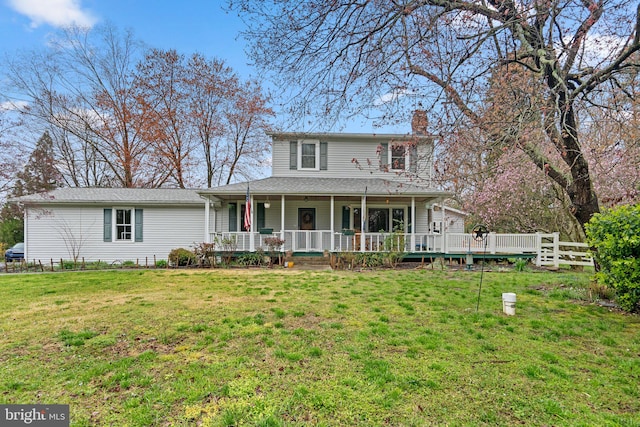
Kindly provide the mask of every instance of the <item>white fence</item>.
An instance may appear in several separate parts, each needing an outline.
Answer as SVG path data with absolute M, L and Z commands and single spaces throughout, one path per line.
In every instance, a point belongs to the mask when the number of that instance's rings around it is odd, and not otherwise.
M 281 251 L 306 252 L 369 252 L 394 251 L 420 253 L 456 254 L 479 253 L 513 255 L 529 255 L 536 258 L 536 265 L 541 266 L 580 265 L 593 267 L 593 260 L 588 251 L 588 245 L 584 243 L 564 242 L 559 240 L 559 233 L 547 234 L 505 234 L 489 233 L 484 240 L 477 240 L 469 233 L 418 233 L 414 234 L 382 233 L 363 233 L 345 234 L 328 230 L 287 230 L 269 235 L 256 233 L 242 232 L 217 233 L 211 236 L 212 241 L 220 242 L 224 240 L 231 243 L 234 251 L 254 251 L 260 248 L 267 249 L 264 238 L 279 237 L 285 241 Z
M 558 232 L 551 234 L 538 234 L 539 238 L 539 249 L 536 264 L 539 266 L 553 266 L 557 268 L 561 265 L 586 266 L 593 266 L 594 262 L 589 250 L 588 244 L 584 243 L 560 241 Z

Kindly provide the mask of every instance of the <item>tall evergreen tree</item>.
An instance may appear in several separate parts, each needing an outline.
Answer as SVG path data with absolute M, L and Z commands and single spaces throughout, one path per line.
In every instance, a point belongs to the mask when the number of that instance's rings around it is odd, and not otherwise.
M 61 186 L 61 177 L 60 173 L 56 167 L 52 139 L 46 130 L 38 141 L 34 150 L 31 154 L 28 161 L 23 170 L 17 174 L 17 183 L 14 192 L 14 196 L 50 191 Z
M 29 194 L 50 191 L 61 186 L 61 175 L 56 167 L 53 149 L 53 142 L 48 132 L 45 131 L 38 141 L 23 170 L 17 173 L 14 186 L 9 197 L 17 197 Z M 10 244 L 23 240 L 23 209 L 15 203 L 6 203 L 0 212 L 0 239 L 4 242 Z

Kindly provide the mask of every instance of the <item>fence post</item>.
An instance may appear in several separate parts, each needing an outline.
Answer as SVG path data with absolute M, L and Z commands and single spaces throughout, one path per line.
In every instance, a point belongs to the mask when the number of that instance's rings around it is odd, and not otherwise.
M 448 252 L 448 246 L 449 246 L 447 241 L 448 237 L 446 231 L 441 227 L 442 228 L 441 232 L 442 238 L 442 252 L 445 254 L 449 253 Z
M 559 252 L 559 232 L 554 232 L 553 235 L 554 241 L 553 245 L 554 251 L 554 266 L 555 268 L 559 268 L 560 255 Z
M 490 246 L 490 253 L 492 254 L 496 254 L 497 242 L 497 240 L 498 238 L 496 233 L 495 233 L 492 232 L 487 235 L 488 240 L 489 238 Z

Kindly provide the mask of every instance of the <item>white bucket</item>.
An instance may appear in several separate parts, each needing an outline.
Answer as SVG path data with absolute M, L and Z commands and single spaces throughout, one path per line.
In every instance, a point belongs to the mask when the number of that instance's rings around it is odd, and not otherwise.
M 515 315 L 516 298 L 516 294 L 514 293 L 502 293 L 503 311 L 506 315 Z

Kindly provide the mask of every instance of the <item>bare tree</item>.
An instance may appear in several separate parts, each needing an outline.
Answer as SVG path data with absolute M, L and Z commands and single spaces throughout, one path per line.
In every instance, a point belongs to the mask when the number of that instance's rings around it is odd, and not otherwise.
M 185 79 L 185 59 L 174 50 L 164 51 L 152 48 L 147 54 L 142 62 L 138 64 L 135 82 L 138 92 L 139 103 L 143 104 L 149 120 L 143 130 L 146 138 L 153 148 L 153 159 L 156 164 L 162 165 L 166 173 L 160 180 L 159 184 L 169 181 L 181 188 L 185 188 L 194 146 L 191 136 L 191 130 L 188 124 L 188 106 L 187 99 L 189 95 Z
M 639 65 L 634 54 L 640 49 L 639 16 L 636 3 L 624 0 L 611 1 L 576 0 L 560 3 L 537 0 L 511 1 L 421 0 L 387 1 L 301 2 L 285 0 L 274 5 L 246 0 L 230 0 L 230 7 L 243 15 L 249 27 L 245 34 L 251 45 L 251 56 L 257 65 L 271 71 L 283 88 L 294 87 L 291 107 L 301 115 L 315 110 L 332 117 L 370 111 L 376 106 L 386 112 L 381 121 L 407 120 L 397 112 L 406 104 L 407 95 L 418 97 L 436 119 L 433 124 L 446 134 L 462 125 L 472 127 L 482 136 L 478 144 L 491 143 L 497 139 L 519 146 L 533 163 L 562 188 L 572 203 L 571 212 L 582 226 L 599 209 L 591 172 L 580 143 L 579 109 L 582 104 L 607 108 L 597 103 L 597 94 L 604 87 L 624 93 L 619 78 Z M 484 104 L 488 77 L 499 67 L 517 69 L 539 85 L 541 100 L 538 106 L 543 136 L 562 160 L 568 172 L 555 168 L 535 141 L 525 143 L 505 128 L 496 134 L 496 127 L 487 127 L 479 111 Z M 518 119 L 517 108 L 509 120 Z
M 73 226 L 63 219 L 59 220 L 56 220 L 56 226 L 58 234 L 63 241 L 67 250 L 69 257 L 74 261 L 72 262 L 77 263 L 82 253 L 82 250 L 87 241 L 89 236 L 85 232 L 81 224 L 77 224 Z
M 15 178 L 16 172 L 20 170 L 24 156 L 21 154 L 25 150 L 21 150 L 16 137 L 16 131 L 19 127 L 21 123 L 21 119 L 13 114 L 14 107 L 8 105 L 4 106 L 0 104 L 0 162 L 3 166 L 0 170 L 0 195 L 3 195 L 12 188 Z
M 95 32 L 75 27 L 66 28 L 58 38 L 52 40 L 50 50 L 44 53 L 32 53 L 8 63 L 8 78 L 14 91 L 22 94 L 29 103 L 24 112 L 79 139 L 94 150 L 100 162 L 104 162 L 113 178 L 113 184 L 124 187 L 146 186 L 153 182 L 158 171 L 153 169 L 147 159 L 151 149 L 148 142 L 142 138 L 141 130 L 144 126 L 145 116 L 142 106 L 138 104 L 132 81 L 132 71 L 134 62 L 140 53 L 139 46 L 130 33 L 119 34 L 114 27 L 106 26 Z M 67 158 L 67 165 L 73 165 L 72 161 Z
M 224 116 L 226 128 L 225 137 L 228 141 L 226 161 L 222 164 L 226 167 L 226 184 L 230 184 L 234 175 L 240 175 L 248 179 L 253 177 L 252 171 L 257 166 L 261 166 L 266 152 L 270 150 L 270 142 L 265 132 L 270 128 L 268 119 L 274 116 L 273 110 L 267 105 L 268 99 L 263 96 L 261 87 L 256 81 L 249 81 L 239 85 L 235 88 L 231 102 L 228 103 Z

